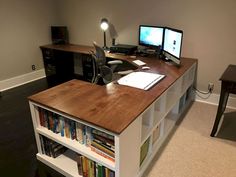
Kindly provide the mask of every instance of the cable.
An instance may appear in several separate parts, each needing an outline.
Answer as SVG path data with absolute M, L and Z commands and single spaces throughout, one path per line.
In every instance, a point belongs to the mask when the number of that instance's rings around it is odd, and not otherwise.
M 204 92 L 197 89 L 198 88 L 193 87 L 194 89 L 194 91 L 195 89 L 197 93 L 198 92 L 202 94 L 211 94 L 212 93 L 209 89 L 208 92 Z
M 203 92 L 203 91 L 198 90 L 197 88 L 193 87 L 194 90 L 195 90 L 195 92 L 196 92 L 197 96 L 199 96 L 200 98 L 202 98 L 202 99 L 208 99 L 212 93 L 212 90 L 208 90 L 208 92 Z M 202 94 L 207 96 L 202 96 L 202 95 L 199 95 Z M 200 93 L 200 94 L 199 93 Z

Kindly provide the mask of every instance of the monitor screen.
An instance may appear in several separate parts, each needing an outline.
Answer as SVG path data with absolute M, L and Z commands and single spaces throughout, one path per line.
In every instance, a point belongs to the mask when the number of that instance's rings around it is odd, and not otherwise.
M 162 46 L 163 40 L 163 36 L 164 28 L 162 27 L 154 26 L 140 25 L 139 28 L 139 45 L 151 47 L 155 47 Z
M 163 51 L 164 56 L 168 59 L 169 59 L 178 64 L 180 64 L 181 50 L 182 47 L 183 31 L 175 29 L 167 28 L 165 28 L 164 34 Z

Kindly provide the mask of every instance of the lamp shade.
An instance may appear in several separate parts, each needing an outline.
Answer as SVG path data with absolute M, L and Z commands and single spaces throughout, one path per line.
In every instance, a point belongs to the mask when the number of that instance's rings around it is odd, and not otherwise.
M 101 25 L 100 25 L 102 30 L 105 31 L 108 29 L 109 25 L 108 24 L 108 20 L 105 18 L 104 17 L 101 21 Z

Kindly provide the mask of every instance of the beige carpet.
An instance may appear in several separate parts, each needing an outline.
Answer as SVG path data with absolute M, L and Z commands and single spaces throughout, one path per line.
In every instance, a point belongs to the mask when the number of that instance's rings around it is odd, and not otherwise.
M 214 122 L 217 109 L 216 106 L 198 102 L 194 102 L 184 118 L 176 127 L 169 139 L 165 144 L 160 153 L 158 153 L 154 159 L 150 168 L 145 173 L 144 177 L 236 177 L 236 114 L 230 113 L 226 114 L 220 130 L 216 138 L 209 137 Z M 234 110 L 226 110 L 228 112 Z

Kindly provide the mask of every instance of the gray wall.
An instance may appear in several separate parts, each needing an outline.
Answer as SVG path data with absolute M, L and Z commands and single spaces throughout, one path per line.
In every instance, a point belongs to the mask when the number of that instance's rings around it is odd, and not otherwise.
M 48 0 L 1 0 L 0 5 L 0 21 L 1 25 L 0 30 L 0 81 L 9 78 L 31 72 L 31 65 L 35 64 L 38 70 L 43 68 L 42 59 L 39 46 L 45 44 L 50 43 L 50 26 L 62 24 L 68 26 L 71 43 L 91 45 L 94 40 L 103 45 L 103 36 L 99 26 L 100 21 L 102 17 L 106 17 L 115 27 L 118 33 L 118 38 L 116 42 L 137 45 L 138 25 L 143 24 L 168 26 L 184 30 L 183 52 L 181 56 L 197 58 L 199 62 L 198 69 L 197 87 L 201 90 L 205 90 L 209 81 L 215 84 L 215 92 L 219 94 L 220 86 L 218 79 L 228 64 L 236 64 L 236 44 L 235 46 L 236 36 L 235 32 L 236 26 L 236 1 L 234 0 L 169 0 L 152 0 L 144 1 L 138 0 L 134 1 L 122 0 Z M 111 42 L 108 34 L 108 46 Z
M 137 45 L 138 25 L 144 24 L 170 26 L 170 27 L 182 29 L 184 32 L 184 36 L 182 56 L 194 58 L 197 58 L 199 62 L 198 69 L 197 87 L 202 90 L 206 90 L 208 82 L 213 82 L 215 85 L 215 92 L 219 94 L 220 84 L 218 80 L 224 70 L 228 64 L 236 64 L 236 47 L 235 43 L 236 39 L 236 0 L 230 0 L 149 0 L 145 1 L 141 0 L 132 1 L 122 0 L 101 0 L 97 1 L 93 0 L 60 0 L 60 18 L 62 23 L 68 26 L 72 43 L 91 45 L 94 40 L 103 45 L 103 39 L 102 32 L 98 26 L 102 17 L 106 17 L 115 27 L 118 33 L 118 43 L 134 44 Z M 108 37 L 109 42 L 112 40 Z
M 42 69 L 43 65 L 41 53 L 39 49 L 39 46 L 50 42 L 50 34 L 49 32 L 51 24 L 57 23 L 57 14 L 55 4 L 56 0 L 1 0 L 0 3 L 0 81 L 14 77 L 20 75 L 31 72 L 31 65 L 35 64 L 37 69 Z

